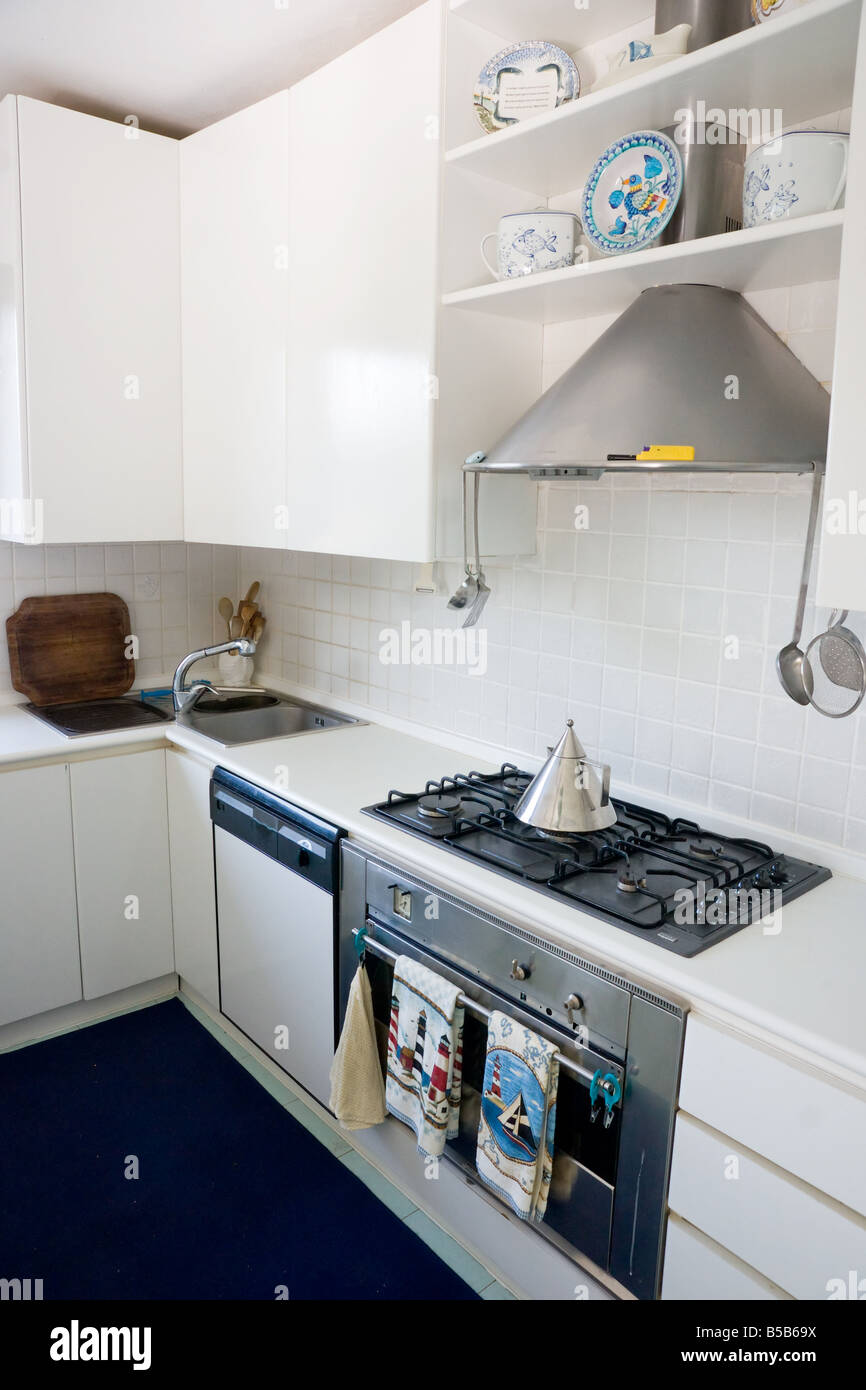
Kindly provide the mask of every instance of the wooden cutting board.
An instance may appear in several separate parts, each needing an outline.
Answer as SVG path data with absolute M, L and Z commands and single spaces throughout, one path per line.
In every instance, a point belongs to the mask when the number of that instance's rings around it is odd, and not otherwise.
M 12 685 L 35 705 L 43 706 L 123 696 L 133 684 L 135 670 L 134 660 L 126 654 L 131 630 L 128 606 L 117 594 L 101 593 L 27 597 L 6 622 Z

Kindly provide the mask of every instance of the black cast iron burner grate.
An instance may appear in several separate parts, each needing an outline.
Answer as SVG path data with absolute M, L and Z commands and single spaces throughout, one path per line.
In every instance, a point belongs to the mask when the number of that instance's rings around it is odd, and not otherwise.
M 687 956 L 696 953 L 831 877 L 828 869 L 779 854 L 760 841 L 708 831 L 695 822 L 613 798 L 618 820 L 608 829 L 578 836 L 552 836 L 520 822 L 513 810 L 533 776 L 508 762 L 496 774 L 470 772 L 427 782 L 419 794 L 392 790 L 384 801 L 364 811 L 454 852 Z

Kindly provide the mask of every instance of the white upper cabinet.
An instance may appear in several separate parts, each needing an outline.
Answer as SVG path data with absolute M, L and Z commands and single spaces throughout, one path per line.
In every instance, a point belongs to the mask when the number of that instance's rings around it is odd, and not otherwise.
M 469 454 L 488 445 L 540 394 L 541 332 L 537 325 L 496 323 L 467 313 L 444 322 L 441 313 L 442 245 L 445 16 L 439 0 L 429 1 L 291 89 L 291 252 L 289 370 L 289 544 L 292 548 L 416 561 L 462 555 L 462 464 Z M 482 488 L 481 543 L 485 555 L 525 553 L 535 549 L 535 484 L 519 477 Z M 459 228 L 464 244 L 477 252 L 476 228 L 468 221 Z
M 454 314 L 443 324 L 440 312 L 440 208 L 443 194 L 442 143 L 444 16 L 440 0 L 430 1 L 290 89 L 181 142 L 182 302 L 183 313 L 185 528 L 186 539 L 418 561 L 461 554 L 461 467 L 466 455 L 491 442 L 540 393 L 542 329 L 534 324 L 496 322 L 485 316 Z M 487 556 L 534 550 L 534 485 L 518 478 L 486 489 L 481 516 L 482 549 Z M 465 226 L 465 245 L 477 246 L 476 228 Z
M 845 226 L 842 244 L 835 358 L 824 504 L 825 523 L 821 546 L 816 602 L 822 606 L 866 611 L 866 465 L 863 447 L 864 317 L 866 313 L 866 269 L 863 252 L 863 220 L 866 215 L 866 15 L 860 28 L 846 195 Z
M 22 97 L 8 96 L 0 105 L 0 309 L 0 396 L 2 400 L 0 491 L 5 501 L 0 526 L 9 539 L 25 539 L 15 518 L 20 506 L 31 538 L 54 542 L 169 540 L 182 537 L 179 267 L 177 141 Z M 26 504 L 36 504 L 31 523 Z
M 184 140 L 180 143 L 183 355 L 183 414 L 185 538 L 192 541 L 274 547 L 286 544 L 286 351 L 288 324 L 289 93 L 283 91 Z
M 433 549 L 432 458 L 435 409 L 440 150 L 438 132 L 442 79 L 442 19 L 438 3 L 427 3 L 291 89 L 291 321 L 288 379 L 290 511 L 290 548 L 411 560 L 430 558 Z
M 17 113 L 15 97 L 8 97 L 0 103 L 0 495 L 10 501 L 28 491 L 27 476 L 25 394 L 23 388 L 24 333 L 21 258 L 17 131 Z M 0 534 L 9 535 L 16 524 L 15 516 L 0 517 Z M 22 515 L 16 523 L 23 529 L 31 519 Z

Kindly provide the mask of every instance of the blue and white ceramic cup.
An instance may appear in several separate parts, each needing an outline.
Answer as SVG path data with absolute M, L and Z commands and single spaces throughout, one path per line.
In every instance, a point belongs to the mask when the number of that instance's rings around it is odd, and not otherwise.
M 765 143 L 751 153 L 745 163 L 743 221 L 746 228 L 785 219 L 830 211 L 841 205 L 847 179 L 849 138 L 847 133 L 811 130 L 790 132 Z
M 496 279 L 503 280 L 561 268 L 586 261 L 589 255 L 587 247 L 577 244 L 582 229 L 579 218 L 570 212 L 542 209 L 529 212 L 508 214 L 500 219 L 498 231 L 485 236 L 481 243 L 481 254 L 487 268 Z M 494 237 L 498 238 L 496 267 L 487 257 L 486 246 Z

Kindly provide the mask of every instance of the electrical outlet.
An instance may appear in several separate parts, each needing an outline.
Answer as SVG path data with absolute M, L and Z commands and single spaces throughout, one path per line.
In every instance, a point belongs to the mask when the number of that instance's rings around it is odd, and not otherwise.
M 414 593 L 426 595 L 435 595 L 440 592 L 434 563 L 416 565 L 413 586 Z

